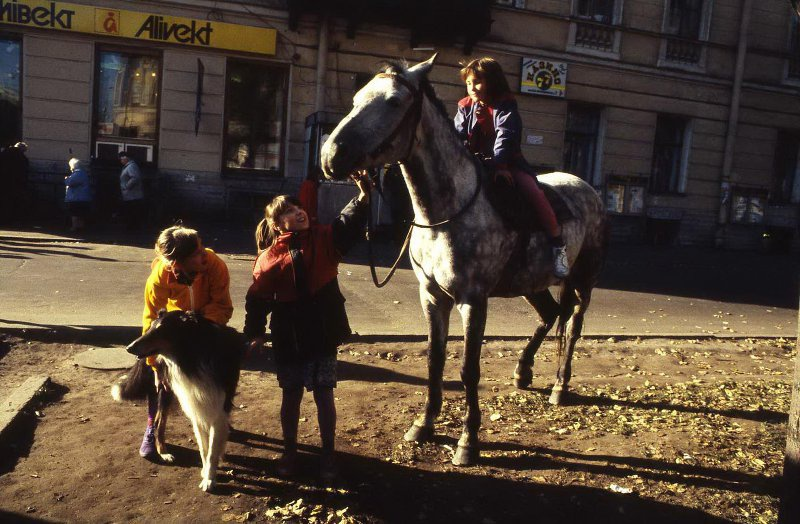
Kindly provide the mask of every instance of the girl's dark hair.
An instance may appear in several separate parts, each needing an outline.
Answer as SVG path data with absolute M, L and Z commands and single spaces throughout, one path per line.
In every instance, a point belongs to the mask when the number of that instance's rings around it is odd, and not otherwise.
M 462 81 L 466 81 L 467 77 L 470 75 L 480 78 L 483 82 L 486 89 L 486 94 L 489 102 L 494 102 L 499 98 L 511 92 L 510 88 L 501 66 L 496 60 L 490 57 L 482 57 L 471 61 L 467 63 L 461 62 L 462 68 L 460 71 Z
M 257 226 L 255 234 L 255 239 L 258 252 L 260 253 L 270 248 L 276 242 L 278 235 L 275 229 L 278 217 L 288 211 L 291 206 L 302 207 L 299 200 L 293 196 L 285 195 L 277 195 L 265 206 L 264 217 Z
M 156 254 L 169 262 L 181 261 L 194 253 L 200 245 L 201 241 L 197 231 L 180 225 L 175 225 L 163 230 L 159 235 L 155 245 Z

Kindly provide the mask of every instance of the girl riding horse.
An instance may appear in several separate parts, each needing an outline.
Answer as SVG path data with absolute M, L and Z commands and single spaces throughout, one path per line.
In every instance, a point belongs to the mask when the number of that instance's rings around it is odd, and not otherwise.
M 517 105 L 499 63 L 489 56 L 471 61 L 460 70 L 461 78 L 466 84 L 468 96 L 458 101 L 458 111 L 454 119 L 455 128 L 460 138 L 464 141 L 471 153 L 478 155 L 489 170 L 494 172 L 494 180 L 501 179 L 519 189 L 524 198 L 534 209 L 541 224 L 551 243 L 554 263 L 553 272 L 556 277 L 565 278 L 569 272 L 565 243 L 561 234 L 561 228 L 556 219 L 553 209 L 538 184 L 532 168 L 521 154 L 521 138 L 522 124 Z

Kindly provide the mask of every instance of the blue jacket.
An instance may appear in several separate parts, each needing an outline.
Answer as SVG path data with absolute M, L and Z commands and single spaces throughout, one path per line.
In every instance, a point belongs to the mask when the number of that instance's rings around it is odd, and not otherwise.
M 493 126 L 493 130 L 481 129 L 475 116 L 475 105 L 470 97 L 465 97 L 458 102 L 458 110 L 454 120 L 455 128 L 459 136 L 468 146 L 472 153 L 481 153 L 490 159 L 490 166 L 507 169 L 513 165 L 527 165 L 521 153 L 521 145 L 522 123 L 517 104 L 513 96 L 509 95 L 492 105 L 487 107 Z
M 90 202 L 92 199 L 92 191 L 88 174 L 83 169 L 78 168 L 69 176 L 65 179 L 66 191 L 65 202 Z

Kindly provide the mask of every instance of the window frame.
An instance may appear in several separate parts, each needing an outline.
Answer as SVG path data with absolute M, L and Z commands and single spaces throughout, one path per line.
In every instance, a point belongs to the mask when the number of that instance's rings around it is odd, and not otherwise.
M 110 137 L 106 140 L 99 141 L 119 144 L 119 150 L 123 150 L 131 146 L 152 146 L 152 161 L 138 162 L 142 167 L 154 168 L 158 166 L 161 132 L 161 108 L 163 84 L 163 72 L 164 64 L 163 53 L 161 49 L 132 46 L 122 46 L 97 43 L 94 48 L 94 55 L 92 113 L 92 125 L 90 133 L 92 163 L 98 163 L 97 152 L 98 135 L 97 128 L 99 120 L 98 109 L 100 82 L 100 55 L 105 52 L 154 57 L 159 60 L 158 75 L 158 82 L 156 88 L 155 121 L 156 139 L 148 139 L 121 137 Z M 119 161 L 110 161 L 100 163 L 104 166 L 116 166 Z
M 682 196 L 686 194 L 690 157 L 692 146 L 692 140 L 694 123 L 694 119 L 680 115 L 660 113 L 657 116 L 656 125 L 651 156 L 650 181 L 648 193 L 652 195 L 667 195 Z M 677 177 L 675 181 L 675 188 L 673 189 L 673 173 L 671 173 L 666 190 L 660 189 L 656 187 L 656 175 L 654 172 L 656 153 L 658 130 L 658 122 L 663 118 L 682 121 L 684 126 L 681 139 L 682 138 L 678 172 L 674 174 Z
M 776 139 L 772 175 L 771 185 L 767 202 L 770 205 L 793 205 L 800 204 L 800 130 L 790 129 L 779 129 Z M 778 191 L 778 181 L 784 178 L 778 178 L 779 159 L 778 155 L 780 147 L 790 141 L 793 142 L 795 154 L 791 188 L 788 196 L 784 196 L 783 191 Z
M 701 16 L 699 26 L 698 39 L 687 39 L 669 31 L 668 23 L 670 8 L 674 0 L 665 0 L 663 9 L 661 31 L 662 35 L 659 51 L 659 57 L 657 63 L 657 67 L 683 70 L 693 72 L 705 72 L 707 60 L 707 43 L 709 39 L 714 0 L 702 0 Z M 681 62 L 669 59 L 667 53 L 670 40 L 674 40 L 684 42 L 688 45 L 696 45 L 700 46 L 698 62 L 694 63 Z
M 793 15 L 788 17 L 788 32 L 786 42 L 786 59 L 784 64 L 783 83 L 787 85 L 800 86 L 800 16 Z M 792 62 L 795 62 L 798 70 L 798 74 L 792 75 Z
M 594 139 L 591 170 L 587 175 L 586 182 L 595 187 L 601 187 L 603 182 L 602 179 L 602 163 L 607 120 L 605 107 L 601 105 L 588 103 L 580 101 L 568 101 L 565 125 L 564 138 L 564 146 L 562 152 L 562 162 L 564 170 L 569 172 L 568 167 L 563 159 L 567 151 L 567 136 L 569 132 L 569 113 L 571 108 L 579 108 L 597 111 L 597 127 Z
M 225 61 L 224 86 L 224 99 L 222 148 L 220 158 L 220 171 L 223 177 L 230 178 L 257 179 L 286 178 L 288 161 L 286 157 L 288 148 L 290 115 L 291 85 L 291 64 L 269 60 L 262 60 L 250 57 L 226 56 Z M 227 166 L 226 153 L 229 143 L 228 133 L 229 119 L 229 101 L 230 97 L 228 76 L 231 61 L 282 70 L 284 77 L 283 117 L 281 123 L 282 129 L 280 141 L 279 160 L 278 170 L 250 168 L 235 168 Z
M 592 20 L 588 17 L 582 16 L 578 14 L 578 9 L 580 0 L 571 0 L 570 13 L 570 21 L 567 47 L 567 51 L 587 55 L 618 60 L 621 58 L 620 52 L 621 40 L 621 27 L 623 16 L 623 12 L 624 0 L 612 0 L 614 3 L 612 10 L 612 19 L 610 23 L 599 22 Z M 610 50 L 594 49 L 576 44 L 576 39 L 580 25 L 588 24 L 609 30 L 613 30 L 613 42 Z
M 7 144 L 0 143 L 0 147 L 8 147 L 24 139 L 24 79 L 24 41 L 23 34 L 14 32 L 0 31 L 0 39 L 15 41 L 19 44 L 19 108 L 19 128 L 17 138 Z

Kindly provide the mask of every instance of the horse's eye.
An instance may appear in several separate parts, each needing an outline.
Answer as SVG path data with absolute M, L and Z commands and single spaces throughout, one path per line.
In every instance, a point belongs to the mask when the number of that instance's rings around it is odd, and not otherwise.
M 391 107 L 396 108 L 400 107 L 400 103 L 399 99 L 395 97 L 390 97 L 392 98 L 387 99 L 387 104 Z

